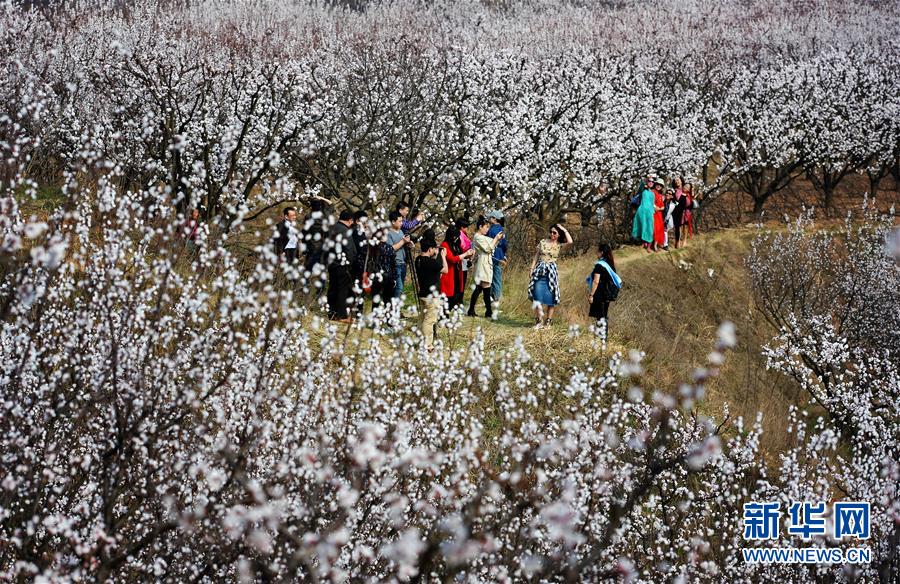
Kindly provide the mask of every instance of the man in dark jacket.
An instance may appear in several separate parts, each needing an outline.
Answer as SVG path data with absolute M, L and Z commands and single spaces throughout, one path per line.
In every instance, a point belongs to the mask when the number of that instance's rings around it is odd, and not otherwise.
M 326 235 L 324 223 L 325 215 L 325 201 L 318 198 L 314 198 L 310 200 L 310 212 L 304 220 L 303 229 L 301 235 L 304 252 L 304 268 L 308 271 L 312 271 L 316 264 L 321 264 L 323 259 L 322 253 L 324 241 Z
M 273 240 L 273 245 L 277 256 L 283 256 L 289 264 L 297 260 L 298 256 L 299 240 L 299 233 L 296 228 L 297 210 L 293 207 L 286 207 L 283 211 L 283 220 L 276 224 L 276 234 Z
M 352 267 L 351 272 L 355 281 L 360 278 L 365 270 L 365 265 L 367 260 L 368 250 L 367 234 L 365 225 L 368 219 L 368 214 L 364 211 L 356 211 L 353 216 L 354 229 L 352 231 L 352 236 L 355 248 L 356 259 Z
M 327 296 L 329 318 L 343 322 L 350 322 L 348 306 L 352 284 L 351 268 L 355 264 L 356 256 L 356 247 L 353 240 L 351 229 L 354 224 L 353 213 L 347 209 L 340 212 L 339 220 L 329 231 L 326 245 L 327 249 L 323 249 L 323 253 L 327 253 L 327 261 L 329 282 Z

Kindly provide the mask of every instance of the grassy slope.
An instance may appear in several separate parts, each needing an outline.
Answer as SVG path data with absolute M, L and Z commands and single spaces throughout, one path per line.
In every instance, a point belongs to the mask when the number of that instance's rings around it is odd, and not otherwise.
M 531 305 L 526 293 L 528 265 L 512 264 L 506 272 L 500 318 L 492 323 L 483 318 L 467 319 L 453 343 L 465 342 L 479 326 L 485 330 L 488 347 L 507 347 L 520 335 L 530 353 L 551 363 L 551 369 L 563 376 L 574 364 L 603 361 L 612 350 L 638 349 L 646 352 L 647 379 L 655 389 L 676 392 L 678 384 L 689 378 L 693 367 L 703 362 L 712 345 L 719 322 L 730 320 L 738 326 L 739 344 L 726 363 L 722 376 L 711 384 L 703 410 L 719 419 L 726 402 L 732 415 L 751 420 L 761 411 L 766 432 L 762 447 L 768 451 L 779 450 L 788 439 L 785 413 L 789 405 L 806 403 L 803 397 L 786 379 L 766 369 L 759 350 L 775 333 L 754 306 L 744 261 L 755 230 L 731 229 L 698 236 L 686 248 L 651 255 L 636 247 L 625 247 L 616 254 L 618 270 L 626 284 L 618 300 L 610 308 L 611 336 L 606 356 L 586 340 L 570 340 L 566 324 L 588 325 L 585 279 L 595 259 L 589 256 L 566 258 L 559 263 L 562 297 L 555 320 L 559 323 L 550 330 L 532 330 Z

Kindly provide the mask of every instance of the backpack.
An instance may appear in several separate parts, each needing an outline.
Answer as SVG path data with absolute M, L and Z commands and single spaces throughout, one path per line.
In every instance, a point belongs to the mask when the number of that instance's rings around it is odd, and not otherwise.
M 598 286 L 598 292 L 602 292 L 605 301 L 610 302 L 616 300 L 620 291 L 620 287 L 616 285 L 612 277 L 601 282 L 602 288 Z M 593 284 L 593 271 L 587 277 L 585 281 L 588 288 L 590 290 Z
M 618 296 L 620 291 L 620 287 L 616 286 L 611 278 L 605 282 L 604 291 L 606 301 L 615 301 Z

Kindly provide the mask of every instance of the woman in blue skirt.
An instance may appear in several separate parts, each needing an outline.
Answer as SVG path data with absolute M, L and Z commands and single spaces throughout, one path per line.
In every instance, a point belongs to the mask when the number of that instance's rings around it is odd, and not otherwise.
M 567 230 L 559 224 L 554 224 L 549 231 L 549 237 L 540 241 L 532 265 L 528 293 L 529 299 L 532 300 L 535 312 L 535 328 L 539 328 L 543 325 L 551 326 L 554 311 L 560 300 L 560 290 L 557 263 L 562 247 L 570 245 L 573 241 L 571 236 Z M 542 322 L 542 318 L 546 313 L 546 320 Z

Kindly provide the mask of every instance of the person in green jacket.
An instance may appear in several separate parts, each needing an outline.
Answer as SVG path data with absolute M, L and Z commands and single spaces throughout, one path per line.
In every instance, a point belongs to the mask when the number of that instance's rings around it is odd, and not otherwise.
M 641 192 L 640 197 L 640 202 L 633 221 L 632 237 L 636 240 L 640 240 L 644 248 L 649 251 L 654 239 L 654 230 L 655 194 L 649 189 L 658 179 L 652 179 Z

